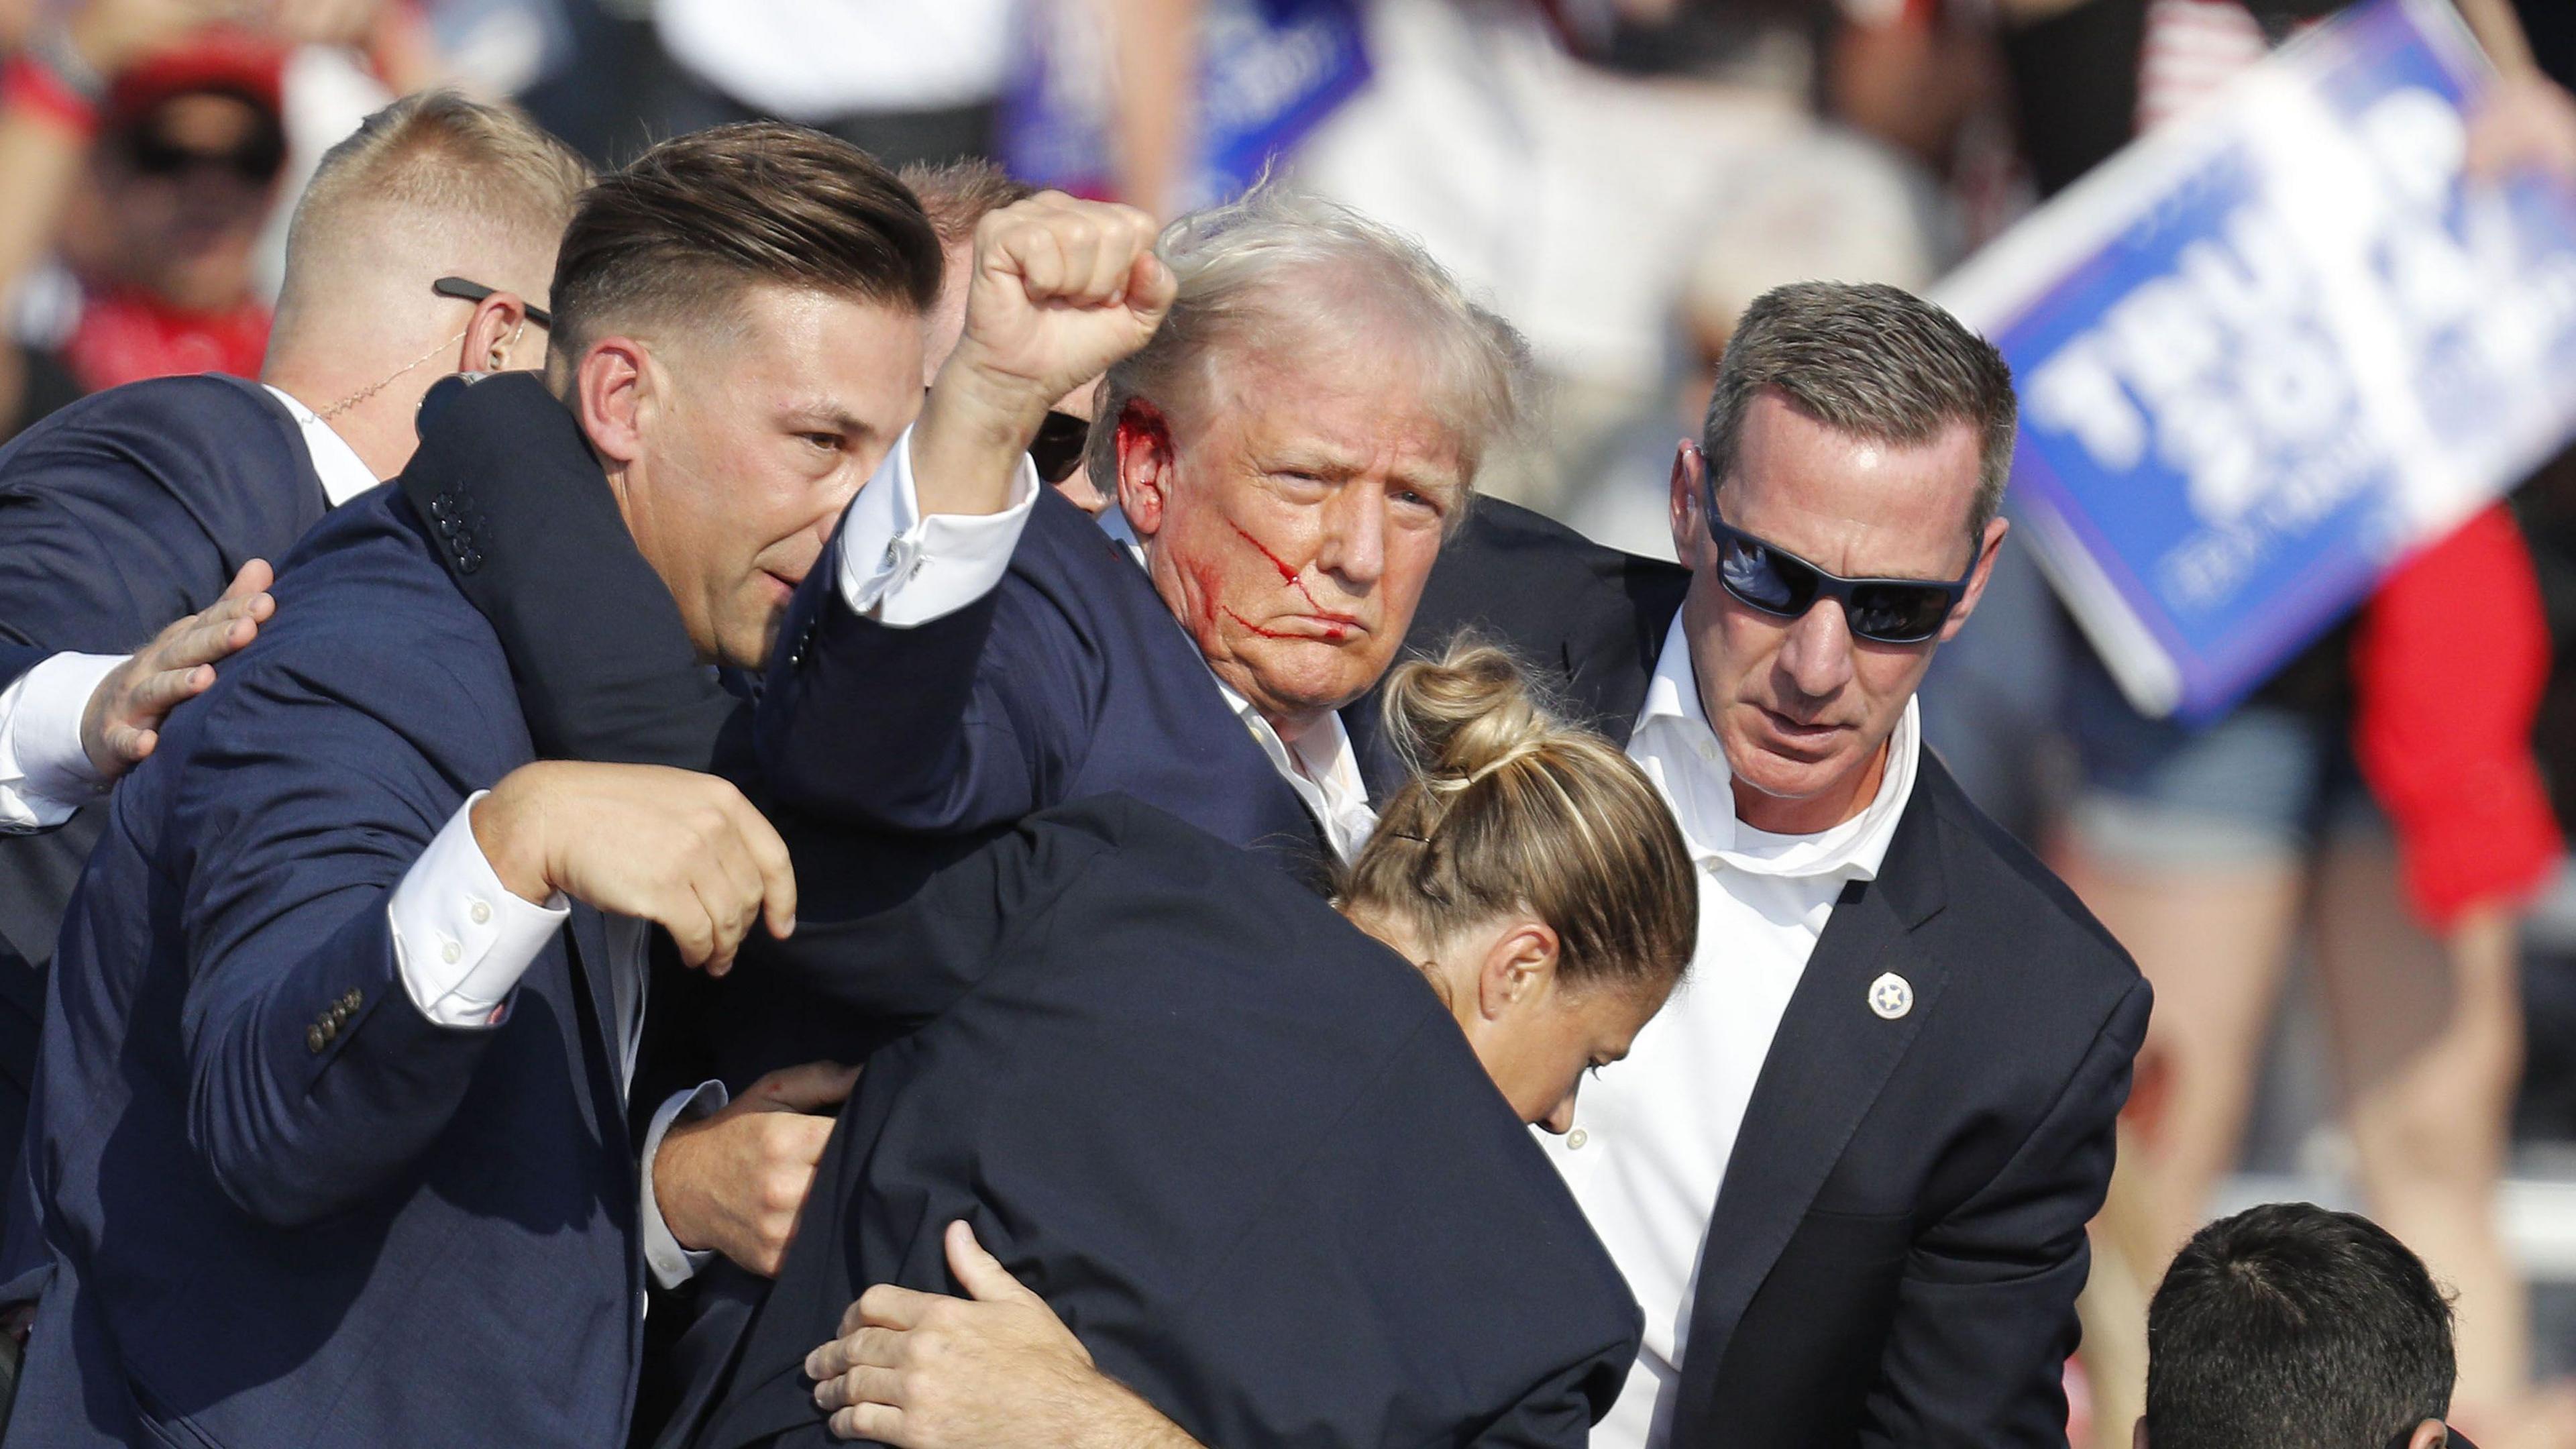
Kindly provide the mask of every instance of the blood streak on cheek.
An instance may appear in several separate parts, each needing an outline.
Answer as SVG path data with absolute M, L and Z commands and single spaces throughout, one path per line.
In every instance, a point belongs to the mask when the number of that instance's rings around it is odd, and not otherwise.
M 1286 633 L 1266 628 L 1251 621 L 1231 609 L 1223 609 L 1223 613 L 1244 629 L 1257 636 L 1267 639 L 1285 639 L 1295 637 Z
M 1326 642 L 1343 643 L 1359 620 L 1354 616 L 1324 609 L 1303 582 L 1300 570 L 1284 561 L 1243 528 L 1229 522 L 1229 526 L 1249 545 L 1261 554 L 1280 574 L 1286 586 L 1295 590 L 1305 599 L 1313 618 L 1324 626 L 1322 637 Z M 1289 637 L 1272 632 L 1254 629 L 1264 637 Z M 1247 622 L 1244 627 L 1254 628 Z
M 1296 590 L 1305 597 L 1310 607 L 1321 608 L 1302 581 L 1299 569 L 1285 562 L 1240 526 L 1229 523 L 1230 527 L 1248 544 L 1268 560 L 1279 573 L 1287 586 Z

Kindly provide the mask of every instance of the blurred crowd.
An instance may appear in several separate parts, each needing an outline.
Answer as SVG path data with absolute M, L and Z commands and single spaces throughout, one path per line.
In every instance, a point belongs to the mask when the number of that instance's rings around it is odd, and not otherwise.
M 763 116 L 828 130 L 895 166 L 989 156 L 1019 181 L 1174 217 L 1276 173 L 1406 233 L 1528 338 L 1545 395 L 1531 425 L 1487 462 L 1481 486 L 1630 552 L 1671 559 L 1674 442 L 1698 435 L 1731 328 L 1757 296 L 1801 279 L 1888 283 L 1917 293 L 2146 130 L 2194 108 L 2337 0 L 0 0 L 0 53 L 17 58 L 0 93 L 0 440 L 84 394 L 173 373 L 259 374 L 284 262 L 285 220 L 320 154 L 391 98 L 440 84 L 516 105 L 603 168 L 667 136 Z M 2379 681 L 2457 640 L 2396 610 L 2363 611 L 2212 728 L 2188 731 L 2134 712 L 2023 554 L 2005 551 L 1974 629 L 1942 653 L 1923 692 L 1923 735 L 1982 806 L 2047 859 L 2136 958 L 2158 993 L 2086 1298 L 2084 1384 L 2101 1444 L 2124 1443 L 2145 1387 L 2147 1294 L 2242 1164 L 2284 1001 L 2318 1014 L 2307 1032 L 2337 1106 L 2296 1165 L 2329 1168 L 2458 1295 L 2460 1395 L 2487 1446 L 2576 1444 L 2576 1400 L 2548 1381 L 2572 1351 L 2537 1334 L 2524 1276 L 2498 1226 L 2499 1180 L 2576 1139 L 2576 943 L 2526 926 L 2576 909 L 2559 842 L 2576 799 L 2576 452 L 2473 523 L 2444 602 L 2494 629 L 2441 700 L 2392 703 Z M 2576 176 L 2576 113 L 2550 85 L 2576 81 L 2576 7 L 2550 0 L 2459 0 L 2522 105 L 2494 144 Z M 2484 753 L 2467 812 L 2420 809 L 2406 766 L 2432 711 Z M 1077 424 L 1092 408 L 1088 388 L 1058 405 Z

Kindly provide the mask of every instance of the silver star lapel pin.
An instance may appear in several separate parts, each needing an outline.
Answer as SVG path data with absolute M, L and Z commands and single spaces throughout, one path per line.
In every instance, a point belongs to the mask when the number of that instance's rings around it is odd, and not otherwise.
M 1914 998 L 1911 985 L 1901 976 L 1889 971 L 1877 977 L 1868 987 L 1867 1000 L 1872 1011 L 1882 1019 L 1895 1020 L 1906 1016 L 1911 1010 Z

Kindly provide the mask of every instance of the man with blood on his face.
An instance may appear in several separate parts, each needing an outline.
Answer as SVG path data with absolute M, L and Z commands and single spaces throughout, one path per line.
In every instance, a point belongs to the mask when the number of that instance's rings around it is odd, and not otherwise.
M 1443 541 L 1463 516 L 1483 446 L 1512 429 L 1527 364 L 1524 344 L 1409 241 L 1340 208 L 1267 186 L 1171 226 L 1158 245 L 1177 292 L 1160 330 L 1103 379 L 1085 461 L 1089 478 L 1115 499 L 1097 522 L 1037 481 L 1024 453 L 1057 397 L 1029 380 L 993 411 L 1010 419 L 968 450 L 900 451 L 852 506 L 832 551 L 801 590 L 759 711 L 763 769 L 785 802 L 896 834 L 974 835 L 1069 799 L 1115 790 L 1138 796 L 1237 844 L 1350 859 L 1375 824 L 1350 738 L 1335 711 L 1366 693 L 1394 661 Z M 971 333 L 942 368 L 941 388 L 992 374 Z M 979 252 L 969 291 L 988 285 Z

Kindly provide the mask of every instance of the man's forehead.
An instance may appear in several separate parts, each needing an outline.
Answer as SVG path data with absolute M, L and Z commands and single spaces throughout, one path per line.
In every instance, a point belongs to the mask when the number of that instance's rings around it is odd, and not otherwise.
M 1469 443 L 1426 392 L 1391 371 L 1362 367 L 1339 373 L 1262 361 L 1217 371 L 1209 396 L 1216 413 L 1209 421 L 1231 423 L 1231 428 L 1210 428 L 1211 436 L 1227 431 L 1256 461 L 1273 466 L 1288 464 L 1352 473 L 1383 469 L 1418 484 L 1448 488 L 1464 487 Z
M 1890 442 L 1836 429 L 1770 393 L 1752 399 L 1737 437 L 1735 466 L 1719 496 L 1727 522 L 1762 536 L 1837 572 L 1941 576 L 1961 550 L 1980 478 L 1980 439 L 1973 424 L 1961 418 L 1924 443 Z

